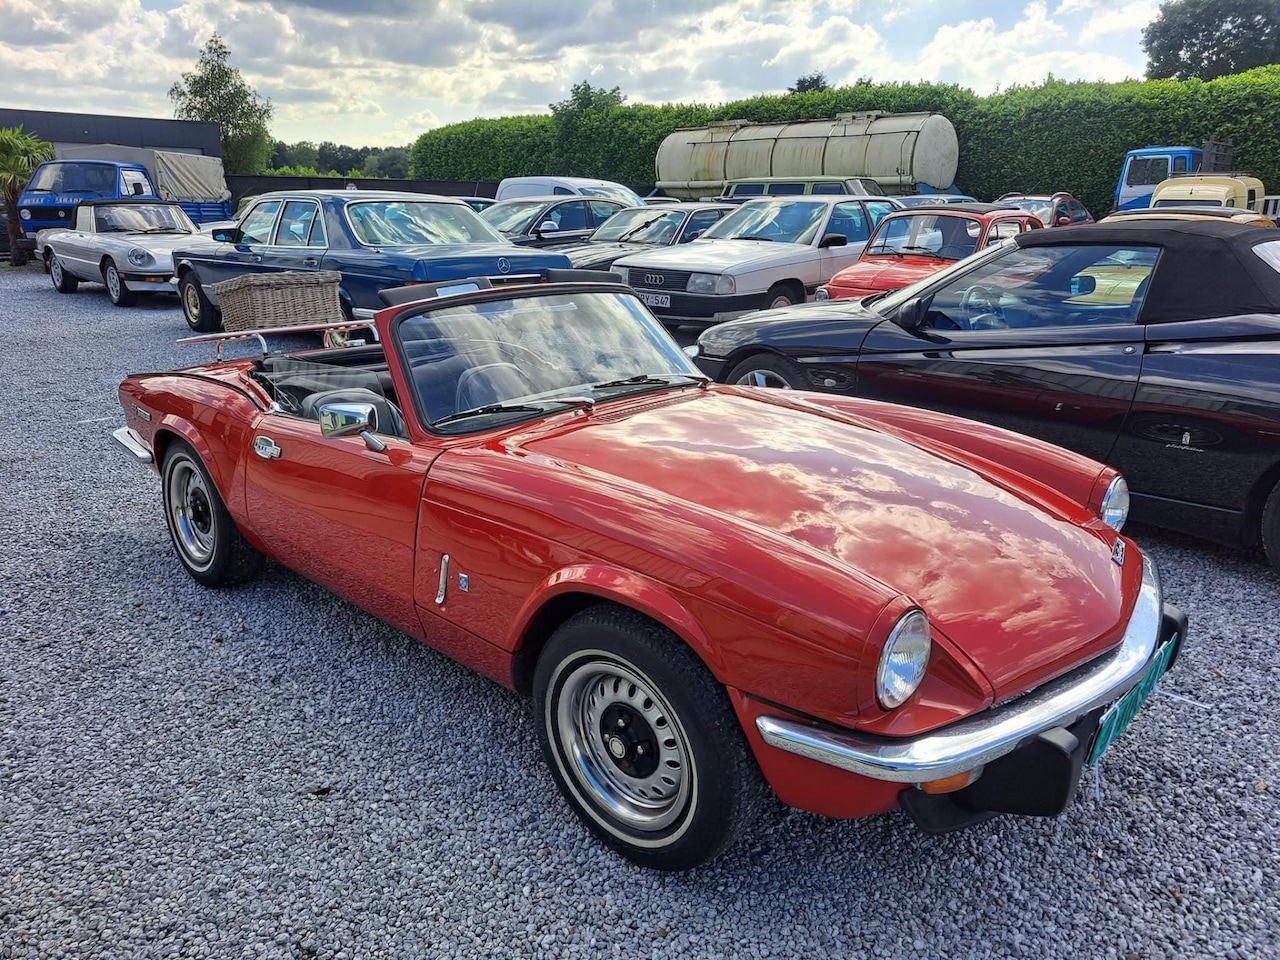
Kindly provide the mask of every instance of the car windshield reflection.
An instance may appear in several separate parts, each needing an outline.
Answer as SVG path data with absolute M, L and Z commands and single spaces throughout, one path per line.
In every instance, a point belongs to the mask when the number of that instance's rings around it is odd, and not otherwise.
M 589 405 L 627 395 L 701 382 L 702 376 L 667 333 L 632 293 L 581 293 L 490 298 L 431 310 L 402 320 L 395 334 L 409 368 L 421 416 L 439 432 L 466 432 L 537 415 L 570 405 Z
M 360 243 L 369 246 L 435 245 L 499 242 L 503 239 L 466 204 L 397 200 L 393 201 L 362 201 L 348 204 L 347 213 L 352 229 Z
M 829 209 L 825 203 L 782 200 L 772 201 L 752 201 L 725 217 L 702 235 L 703 239 L 742 239 L 809 244 L 814 242 L 819 228 Z

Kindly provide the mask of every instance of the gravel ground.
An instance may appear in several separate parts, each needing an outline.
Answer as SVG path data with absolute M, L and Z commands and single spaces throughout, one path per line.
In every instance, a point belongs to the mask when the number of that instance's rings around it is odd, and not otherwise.
M 1088 774 L 1077 803 L 1059 820 L 1000 819 L 957 835 L 926 837 L 900 813 L 839 823 L 778 808 L 765 817 L 754 846 L 682 876 L 635 869 L 588 838 L 544 773 L 526 703 L 275 565 L 250 586 L 225 593 L 200 589 L 179 569 L 161 524 L 158 480 L 115 449 L 116 385 L 126 372 L 202 362 L 211 351 L 173 344 L 186 330 L 174 300 L 117 310 L 98 285 L 61 297 L 37 268 L 0 268 L 0 362 L 4 383 L 0 478 L 0 958 L 53 957 L 779 957 L 1263 958 L 1280 951 L 1280 863 L 1277 578 L 1258 560 L 1163 533 L 1136 531 L 1163 570 L 1167 595 L 1191 614 L 1191 640 L 1174 674 L 1104 761 L 1100 794 Z

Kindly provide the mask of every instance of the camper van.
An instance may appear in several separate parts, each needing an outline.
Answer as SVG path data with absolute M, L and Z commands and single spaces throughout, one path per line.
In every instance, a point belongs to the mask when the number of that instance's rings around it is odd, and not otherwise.
M 1238 208 L 1261 213 L 1265 189 L 1262 182 L 1256 178 L 1243 175 L 1192 175 L 1167 179 L 1156 186 L 1153 192 L 1150 204 L 1152 208 L 1197 206 Z

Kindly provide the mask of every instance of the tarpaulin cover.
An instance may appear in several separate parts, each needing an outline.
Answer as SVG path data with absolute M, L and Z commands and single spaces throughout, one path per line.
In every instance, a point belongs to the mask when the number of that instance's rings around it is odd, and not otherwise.
M 67 146 L 58 149 L 58 159 L 104 160 L 137 163 L 146 167 L 151 174 L 161 197 L 169 201 L 202 203 L 213 202 L 222 203 L 230 200 L 231 195 L 226 183 L 221 158 L 202 155 L 144 149 L 112 144 Z

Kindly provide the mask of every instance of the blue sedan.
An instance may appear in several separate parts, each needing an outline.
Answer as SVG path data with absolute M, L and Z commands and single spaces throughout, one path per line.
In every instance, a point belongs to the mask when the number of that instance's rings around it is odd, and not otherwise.
M 221 321 L 213 285 L 249 272 L 337 270 L 341 275 L 340 294 L 344 311 L 356 318 L 367 318 L 383 306 L 378 291 L 402 285 L 482 276 L 498 278 L 541 274 L 545 269 L 571 267 L 565 255 L 519 247 L 507 241 L 462 201 L 447 197 L 400 192 L 299 190 L 268 193 L 258 197 L 235 226 L 215 229 L 210 240 L 197 242 L 174 253 L 176 280 L 185 318 L 192 329 L 203 333 L 219 329 Z

